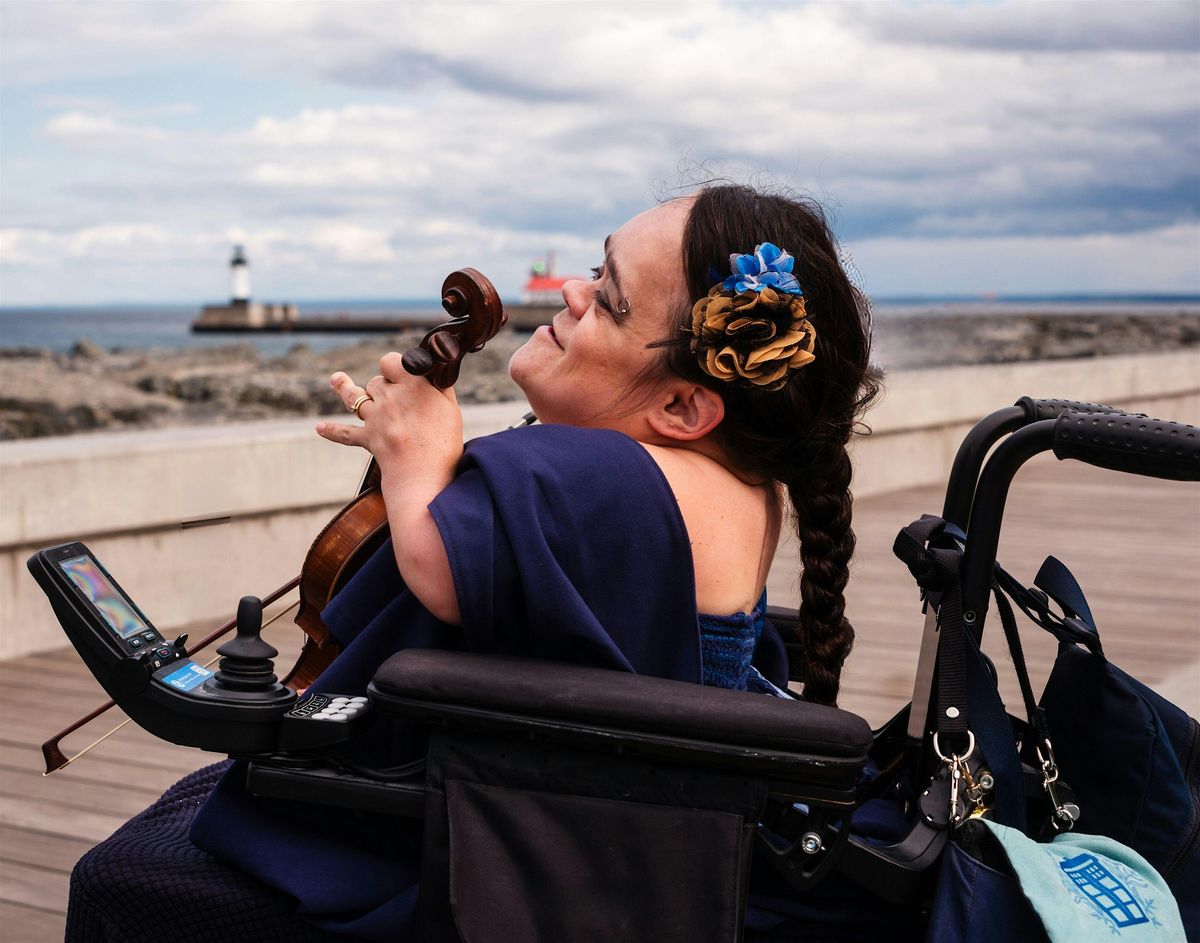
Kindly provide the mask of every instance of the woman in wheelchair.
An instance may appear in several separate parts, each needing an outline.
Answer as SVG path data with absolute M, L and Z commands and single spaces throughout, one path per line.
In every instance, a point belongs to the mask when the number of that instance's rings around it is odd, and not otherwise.
M 781 637 L 765 617 L 765 584 L 785 515 L 795 523 L 802 559 L 800 623 L 806 651 L 804 700 L 832 705 L 853 636 L 842 598 L 853 548 L 848 441 L 878 387 L 870 363 L 868 307 L 839 264 L 836 245 L 819 208 L 799 199 L 718 184 L 637 215 L 609 236 L 592 282 L 567 282 L 561 311 L 511 358 L 510 370 L 541 422 L 462 444 L 462 421 L 453 393 L 406 374 L 395 352 L 382 357 L 379 375 L 366 382 L 335 373 L 331 386 L 362 424 L 321 423 L 317 432 L 334 443 L 368 449 L 378 461 L 392 537 L 322 614 L 343 651 L 314 686 L 318 690 L 361 693 L 388 655 L 412 646 L 514 654 L 786 697 L 788 663 Z M 240 764 L 224 763 L 195 773 L 84 858 L 73 874 L 69 940 L 151 940 L 147 911 L 172 911 L 172 939 L 411 939 L 420 863 L 415 830 L 398 819 L 250 796 Z M 769 875 L 754 874 L 747 912 L 748 929 L 771 939 L 855 939 L 897 930 L 895 914 L 828 880 L 822 896 L 801 902 Z M 346 761 L 389 769 L 421 755 L 425 740 L 411 725 L 377 720 L 359 739 Z

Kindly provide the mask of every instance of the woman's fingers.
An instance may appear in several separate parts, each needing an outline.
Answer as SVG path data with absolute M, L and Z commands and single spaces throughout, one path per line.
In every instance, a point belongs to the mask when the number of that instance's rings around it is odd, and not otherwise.
M 376 375 L 367 383 L 364 392 L 373 399 L 381 395 L 383 388 L 387 386 L 390 382 L 384 376 Z
M 399 382 L 410 376 L 403 368 L 401 353 L 393 351 L 384 355 L 380 361 L 380 373 L 391 382 Z
M 346 445 L 366 448 L 366 433 L 364 427 L 324 421 L 317 424 L 316 431 L 322 437 L 334 442 Z
M 346 373 L 340 371 L 333 374 L 330 378 L 330 385 L 332 390 L 341 400 L 346 408 L 351 411 L 360 398 L 367 394 L 365 389 L 356 385 Z M 365 400 L 359 408 L 366 404 Z

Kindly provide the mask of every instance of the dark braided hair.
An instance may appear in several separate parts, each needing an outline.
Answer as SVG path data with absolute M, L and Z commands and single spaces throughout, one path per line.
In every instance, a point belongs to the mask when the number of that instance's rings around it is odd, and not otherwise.
M 844 614 L 844 590 L 855 543 L 852 527 L 851 466 L 846 446 L 864 411 L 880 390 L 879 376 L 870 365 L 870 312 L 865 298 L 852 286 L 839 260 L 836 244 L 820 206 L 804 199 L 723 183 L 704 187 L 694 197 L 683 235 L 684 274 L 690 298 L 673 319 L 677 335 L 661 342 L 667 370 L 718 392 L 725 403 L 725 416 L 715 435 L 740 472 L 752 479 L 773 479 L 786 487 L 793 510 L 802 559 L 800 620 L 806 651 L 804 699 L 820 703 L 835 704 L 842 665 L 852 646 L 854 631 Z M 729 254 L 750 252 L 763 241 L 773 243 L 796 257 L 795 270 L 816 334 L 815 361 L 797 369 L 783 389 L 768 391 L 716 380 L 702 370 L 689 347 L 692 304 L 729 272 Z

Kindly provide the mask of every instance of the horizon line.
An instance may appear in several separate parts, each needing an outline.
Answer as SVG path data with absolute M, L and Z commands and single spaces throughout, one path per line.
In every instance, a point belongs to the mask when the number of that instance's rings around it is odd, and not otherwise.
M 934 294 L 902 293 L 867 295 L 870 302 L 884 304 L 965 302 L 987 304 L 1007 302 L 1080 301 L 1125 301 L 1200 302 L 1200 292 L 1126 291 L 1099 292 L 1085 291 L 998 293 L 990 291 Z M 173 307 L 199 307 L 220 302 L 184 300 L 122 300 L 118 299 L 78 303 L 66 302 L 27 302 L 12 304 L 0 304 L 0 311 L 84 309 L 118 307 L 134 308 Z M 435 309 L 440 308 L 440 299 L 435 297 L 406 297 L 392 296 L 370 297 L 344 297 L 328 296 L 265 302 L 295 304 L 299 306 L 336 305 L 384 305 L 388 304 L 427 305 Z

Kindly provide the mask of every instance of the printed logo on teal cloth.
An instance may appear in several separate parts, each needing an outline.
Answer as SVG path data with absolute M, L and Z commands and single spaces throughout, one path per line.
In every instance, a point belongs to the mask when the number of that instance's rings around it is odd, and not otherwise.
M 1059 867 L 1070 881 L 1076 894 L 1087 901 L 1119 929 L 1150 922 L 1146 906 L 1133 890 L 1124 883 L 1093 855 L 1087 853 L 1059 861 Z

